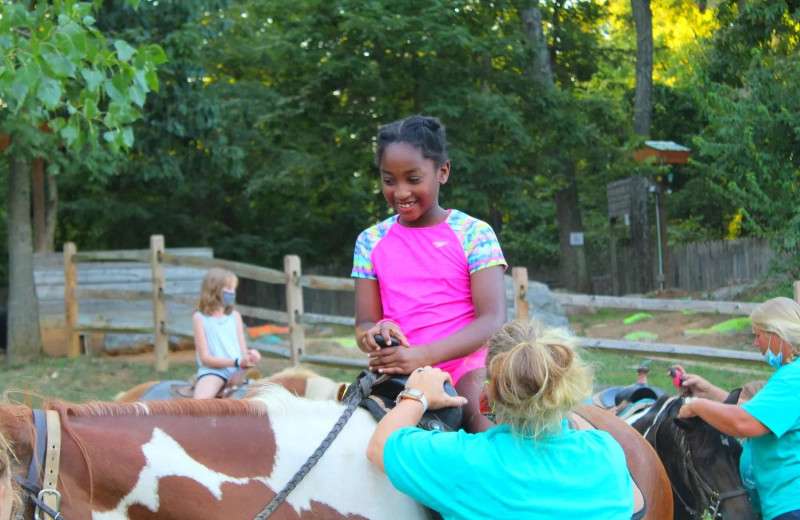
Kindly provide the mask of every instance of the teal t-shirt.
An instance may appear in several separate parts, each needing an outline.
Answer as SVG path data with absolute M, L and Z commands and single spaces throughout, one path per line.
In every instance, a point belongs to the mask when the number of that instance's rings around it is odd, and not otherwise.
M 564 421 L 561 433 L 549 436 L 536 442 L 515 437 L 507 426 L 501 425 L 482 433 L 424 431 L 416 428 L 403 428 L 389 436 L 384 449 L 384 466 L 389 479 L 398 489 L 438 512 L 447 520 L 455 519 L 630 520 L 634 506 L 632 482 L 621 446 L 606 432 L 594 430 L 582 431 L 571 430 Z
M 741 407 L 769 429 L 769 433 L 751 439 L 752 459 L 756 487 L 761 504 L 762 515 L 765 520 L 770 520 L 783 513 L 800 509 L 800 362 L 791 362 L 778 369 L 770 378 L 765 386 L 748 402 Z
M 752 461 L 752 449 L 750 439 L 745 439 L 741 442 L 742 450 L 739 465 L 740 474 L 744 487 L 748 492 L 750 502 L 754 510 L 758 513 L 761 509 L 760 503 L 756 486 L 755 477 Z

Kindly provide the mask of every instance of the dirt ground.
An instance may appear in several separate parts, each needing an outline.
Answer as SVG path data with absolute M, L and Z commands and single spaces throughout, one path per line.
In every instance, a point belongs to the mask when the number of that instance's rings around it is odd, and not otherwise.
M 624 324 L 625 319 L 638 313 L 635 311 L 610 314 L 586 314 L 569 316 L 570 325 L 576 335 L 589 338 L 626 339 L 626 335 L 644 332 L 654 336 L 640 341 L 734 349 L 746 349 L 752 345 L 752 334 L 749 327 L 738 332 L 723 334 L 712 332 L 703 334 L 693 333 L 687 331 L 706 329 L 735 317 L 716 314 L 697 313 L 689 314 L 678 312 L 653 312 L 630 324 Z M 356 348 L 344 348 L 342 342 L 351 332 L 342 330 L 332 331 L 336 338 L 325 337 L 325 333 L 313 332 L 307 335 L 306 354 L 312 355 L 341 357 L 364 360 L 365 356 Z M 185 341 L 178 345 L 171 345 L 169 357 L 171 362 L 184 363 L 192 363 L 195 359 L 192 341 Z M 146 361 L 153 358 L 152 345 L 144 345 L 141 350 L 121 353 L 112 356 L 118 359 Z M 266 357 L 259 368 L 271 372 L 289 366 L 284 360 Z
M 626 335 L 639 332 L 646 332 L 656 336 L 646 341 L 661 343 L 711 347 L 729 349 L 745 349 L 751 346 L 753 337 L 749 326 L 736 332 L 722 334 L 715 332 L 700 334 L 686 331 L 706 329 L 736 317 L 716 314 L 697 313 L 689 314 L 678 312 L 659 312 L 645 313 L 651 315 L 627 325 L 623 320 L 638 313 L 633 312 L 610 315 L 586 315 L 569 317 L 570 324 L 577 336 L 623 340 Z

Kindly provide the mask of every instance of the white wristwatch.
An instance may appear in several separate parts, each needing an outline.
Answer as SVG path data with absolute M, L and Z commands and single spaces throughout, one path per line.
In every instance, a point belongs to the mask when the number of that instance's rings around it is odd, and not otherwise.
M 404 399 L 411 399 L 417 401 L 421 403 L 423 407 L 423 414 L 428 408 L 428 404 L 427 399 L 422 391 L 417 389 L 410 388 L 406 388 L 397 396 L 397 403 Z

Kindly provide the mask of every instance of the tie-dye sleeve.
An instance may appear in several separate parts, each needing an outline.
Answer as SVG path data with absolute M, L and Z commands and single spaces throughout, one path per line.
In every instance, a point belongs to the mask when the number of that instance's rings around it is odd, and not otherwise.
M 378 280 L 371 259 L 371 255 L 378 238 L 376 227 L 372 227 L 360 233 L 356 242 L 354 254 L 353 267 L 351 274 L 351 278 L 360 278 Z
M 492 228 L 485 222 L 475 219 L 466 231 L 464 243 L 465 251 L 467 256 L 470 275 L 484 268 L 500 265 L 505 269 L 507 265 L 498 240 Z

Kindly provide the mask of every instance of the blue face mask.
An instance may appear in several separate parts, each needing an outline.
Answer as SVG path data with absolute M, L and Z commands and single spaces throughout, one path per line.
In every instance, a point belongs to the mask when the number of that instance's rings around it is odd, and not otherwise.
M 222 295 L 222 299 L 223 307 L 227 308 L 231 306 L 235 303 L 236 294 L 235 292 L 223 290 Z
M 782 351 L 777 355 L 774 354 L 771 349 L 771 345 L 772 335 L 770 335 L 770 339 L 768 343 L 768 347 L 766 351 L 763 356 L 764 361 L 768 364 L 772 366 L 777 369 L 781 368 L 783 361 L 783 353 Z
M 781 351 L 777 356 L 770 350 L 772 349 L 767 349 L 764 355 L 764 361 L 778 370 L 783 364 L 783 354 Z

